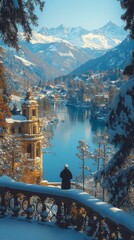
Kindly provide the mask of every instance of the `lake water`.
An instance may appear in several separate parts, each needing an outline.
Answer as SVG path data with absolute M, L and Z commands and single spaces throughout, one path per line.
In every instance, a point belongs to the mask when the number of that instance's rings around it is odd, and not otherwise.
M 57 115 L 58 120 L 57 124 L 51 126 L 54 136 L 50 141 L 51 147 L 45 150 L 46 154 L 43 154 L 43 178 L 48 181 L 61 181 L 59 176 L 60 172 L 64 167 L 65 164 L 67 163 L 73 175 L 73 180 L 77 176 L 81 174 L 81 170 L 80 167 L 82 162 L 76 155 L 78 152 L 77 148 L 79 140 L 84 140 L 90 147 L 90 151 L 94 150 L 96 146 L 93 141 L 93 137 L 96 132 L 103 129 L 104 125 L 103 121 L 99 120 L 89 120 L 89 110 L 64 106 L 61 105 L 61 103 L 55 103 L 53 107 L 54 111 Z M 93 160 L 87 160 L 85 161 L 85 165 L 90 167 L 92 170 L 96 170 L 96 168 L 93 164 Z

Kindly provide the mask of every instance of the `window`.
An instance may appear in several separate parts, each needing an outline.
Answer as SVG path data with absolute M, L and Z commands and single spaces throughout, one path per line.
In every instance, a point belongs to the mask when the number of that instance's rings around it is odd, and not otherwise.
M 32 147 L 31 149 L 31 144 L 28 144 L 27 147 L 27 154 L 28 152 L 30 159 L 31 157 L 31 153 Z
M 36 126 L 33 126 L 33 134 L 36 134 Z
M 39 142 L 36 146 L 36 157 L 40 157 L 39 144 Z
M 15 130 L 13 126 L 11 129 L 11 133 L 14 134 L 15 134 Z
M 36 126 L 33 126 L 32 124 L 31 129 L 31 134 L 36 134 Z
M 36 116 L 36 110 L 34 109 L 32 109 L 32 116 Z
M 19 135 L 20 134 L 22 133 L 22 129 L 21 126 L 19 126 L 18 131 Z

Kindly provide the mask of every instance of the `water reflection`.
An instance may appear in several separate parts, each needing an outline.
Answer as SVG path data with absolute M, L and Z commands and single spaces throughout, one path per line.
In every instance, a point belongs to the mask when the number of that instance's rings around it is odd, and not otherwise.
M 69 117 L 69 119 L 71 122 L 75 122 L 76 123 L 77 121 L 82 122 L 87 121 L 85 120 L 89 120 L 89 110 L 85 109 L 83 109 L 72 107 L 67 107 L 67 113 Z
M 80 174 L 81 172 L 80 168 L 81 162 L 76 156 L 78 142 L 81 138 L 88 144 L 90 145 L 90 150 L 93 151 L 95 147 L 95 143 L 93 141 L 94 134 L 99 130 L 103 130 L 105 124 L 101 121 L 93 120 L 89 119 L 89 109 L 84 109 L 68 107 L 55 103 L 53 107 L 54 112 L 57 114 L 58 122 L 56 125 L 51 126 L 54 135 L 50 143 L 52 147 L 45 150 L 49 153 L 45 154 L 43 158 L 44 178 L 49 181 L 60 181 L 59 174 L 64 165 L 64 164 L 68 163 L 70 169 L 73 173 L 74 178 Z M 91 160 L 87 160 L 87 165 L 91 166 Z M 95 169 L 95 165 L 91 167 Z
M 103 131 L 103 130 L 105 126 L 104 125 L 104 121 L 95 119 L 90 119 L 91 131 L 96 133 L 97 131 L 101 131 L 99 132 Z

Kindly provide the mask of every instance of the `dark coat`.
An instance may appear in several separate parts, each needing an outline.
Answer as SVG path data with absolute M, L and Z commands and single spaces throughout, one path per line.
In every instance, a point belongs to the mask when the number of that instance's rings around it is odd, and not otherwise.
M 61 171 L 60 176 L 61 179 L 62 177 L 62 186 L 61 184 L 62 189 L 70 189 L 71 188 L 71 184 L 70 181 L 72 178 L 72 174 L 68 168 L 65 168 L 65 169 Z

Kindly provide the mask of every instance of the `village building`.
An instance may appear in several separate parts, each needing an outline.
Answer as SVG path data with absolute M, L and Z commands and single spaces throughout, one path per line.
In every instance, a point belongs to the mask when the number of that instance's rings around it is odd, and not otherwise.
M 23 145 L 24 150 L 24 154 L 27 156 L 27 160 L 24 173 L 23 180 L 24 182 L 31 183 L 35 183 L 39 184 L 42 180 L 42 142 L 43 138 L 42 129 L 42 121 L 43 120 L 39 119 L 38 112 L 38 103 L 34 98 L 31 91 L 27 90 L 25 99 L 22 103 L 21 107 L 22 109 L 22 113 L 18 113 L 17 109 L 15 105 L 12 111 L 12 117 L 6 119 L 7 125 L 7 133 L 10 135 L 14 135 L 14 137 L 18 139 Z

